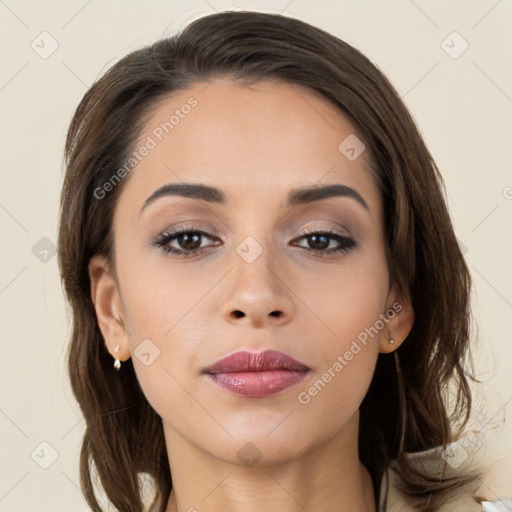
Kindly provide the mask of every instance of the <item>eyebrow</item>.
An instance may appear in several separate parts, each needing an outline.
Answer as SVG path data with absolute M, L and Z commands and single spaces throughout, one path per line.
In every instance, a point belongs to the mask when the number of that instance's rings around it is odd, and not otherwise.
M 170 183 L 159 188 L 155 191 L 145 200 L 140 213 L 148 206 L 159 198 L 167 196 L 176 196 L 205 201 L 212 203 L 226 205 L 226 195 L 219 189 L 208 185 L 193 183 Z M 335 197 L 346 197 L 354 199 L 369 212 L 369 208 L 366 202 L 358 192 L 352 188 L 341 184 L 332 184 L 319 187 L 304 187 L 291 190 L 285 203 L 280 205 L 280 208 L 287 206 L 293 206 Z

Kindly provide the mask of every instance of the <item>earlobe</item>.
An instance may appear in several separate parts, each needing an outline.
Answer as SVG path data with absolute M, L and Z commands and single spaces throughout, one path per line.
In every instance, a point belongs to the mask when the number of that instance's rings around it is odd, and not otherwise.
M 388 319 L 388 321 L 383 330 L 379 340 L 379 353 L 389 353 L 395 351 L 405 340 L 411 331 L 414 321 L 414 312 L 410 298 L 398 294 L 393 286 L 388 298 L 388 302 L 389 306 L 385 314 Z
M 95 309 L 99 327 L 104 338 L 106 347 L 110 354 L 115 358 L 123 361 L 129 358 L 130 354 L 127 334 L 125 326 L 124 314 L 117 283 L 110 269 L 109 263 L 105 257 L 100 255 L 96 255 L 91 258 L 88 269 L 91 286 L 91 298 Z M 119 346 L 118 351 L 114 350 Z

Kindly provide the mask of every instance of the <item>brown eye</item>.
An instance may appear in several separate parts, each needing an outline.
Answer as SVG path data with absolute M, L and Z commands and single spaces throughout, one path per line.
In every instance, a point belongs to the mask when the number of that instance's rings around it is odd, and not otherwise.
M 308 247 L 300 246 L 307 250 L 321 255 L 326 254 L 343 253 L 348 251 L 356 246 L 356 242 L 352 239 L 335 231 L 317 231 L 304 233 L 298 240 L 305 239 Z M 329 248 L 329 246 L 334 243 L 334 247 Z
M 169 232 L 163 233 L 152 242 L 152 245 L 159 247 L 167 254 L 172 254 L 178 257 L 187 257 L 192 256 L 208 248 L 208 246 L 201 246 L 204 239 L 208 239 L 213 240 L 213 237 L 204 231 L 185 227 L 181 228 L 178 228 Z M 173 242 L 173 246 L 169 245 Z

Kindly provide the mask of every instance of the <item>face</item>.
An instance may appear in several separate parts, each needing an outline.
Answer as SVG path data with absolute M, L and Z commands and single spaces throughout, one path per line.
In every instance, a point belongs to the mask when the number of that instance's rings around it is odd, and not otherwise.
M 385 256 L 381 197 L 369 171 L 369 147 L 359 155 L 361 139 L 353 125 L 334 106 L 308 89 L 277 82 L 263 82 L 249 89 L 225 80 L 216 80 L 209 84 L 200 83 L 157 104 L 136 146 L 149 148 L 126 180 L 114 216 L 115 275 L 97 258 L 90 267 L 100 326 L 110 353 L 119 344 L 118 359 L 132 358 L 138 380 L 150 404 L 161 417 L 168 440 L 180 439 L 223 460 L 241 465 L 240 448 L 250 441 L 264 461 L 286 460 L 314 449 L 352 425 L 371 381 L 379 352 L 391 351 L 403 341 L 410 326 L 404 318 L 407 308 L 390 284 Z M 259 352 L 277 349 L 310 369 L 288 387 L 264 396 L 247 396 L 221 386 L 202 371 L 223 357 L 239 351 Z M 185 183 L 219 190 L 194 188 L 195 198 Z M 392 335 L 396 343 L 389 345 L 385 336 Z M 336 186 L 319 195 L 320 187 Z M 296 194 L 303 189 L 318 194 Z

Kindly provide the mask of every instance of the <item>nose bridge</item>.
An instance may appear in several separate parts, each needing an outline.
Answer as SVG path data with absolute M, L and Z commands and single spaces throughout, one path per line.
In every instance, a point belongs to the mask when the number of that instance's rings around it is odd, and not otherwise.
M 270 324 L 279 324 L 286 323 L 291 318 L 293 303 L 288 289 L 280 276 L 277 268 L 279 263 L 277 253 L 272 246 L 273 238 L 263 233 L 258 239 L 253 236 L 246 236 L 235 248 L 231 264 L 233 271 L 229 273 L 229 282 L 223 304 L 223 315 L 228 322 L 249 323 L 254 326 L 260 327 Z

